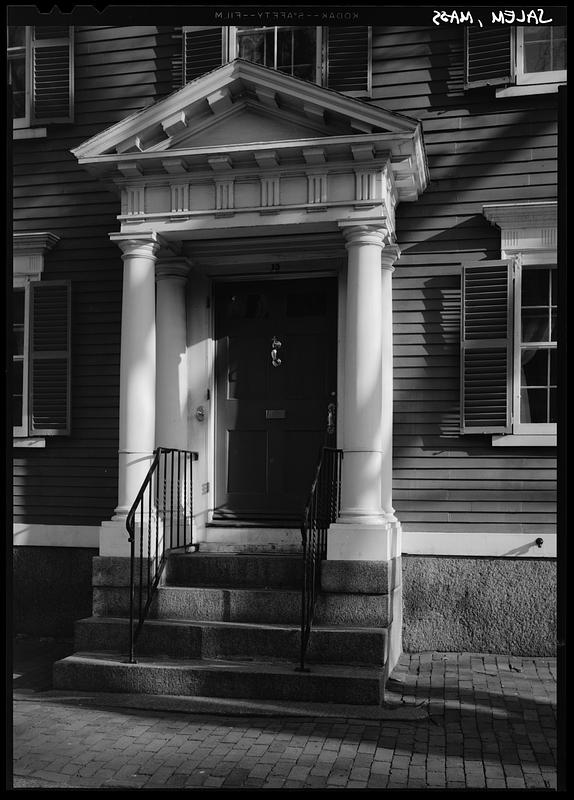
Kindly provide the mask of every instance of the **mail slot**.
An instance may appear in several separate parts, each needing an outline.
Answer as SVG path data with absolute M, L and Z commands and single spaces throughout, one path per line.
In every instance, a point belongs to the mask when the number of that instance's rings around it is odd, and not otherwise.
M 266 419 L 286 419 L 286 409 L 267 409 L 265 413 L 266 415 Z

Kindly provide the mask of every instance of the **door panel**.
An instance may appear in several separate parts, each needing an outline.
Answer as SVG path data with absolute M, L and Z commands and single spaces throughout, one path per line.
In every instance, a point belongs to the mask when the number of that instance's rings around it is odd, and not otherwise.
M 298 518 L 302 513 L 314 474 L 320 447 L 325 441 L 328 403 L 333 401 L 336 387 L 336 279 L 221 284 L 216 290 L 216 518 Z

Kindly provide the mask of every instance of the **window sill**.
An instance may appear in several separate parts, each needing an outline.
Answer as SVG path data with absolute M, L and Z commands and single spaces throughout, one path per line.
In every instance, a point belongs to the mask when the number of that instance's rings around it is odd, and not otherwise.
M 45 438 L 41 437 L 24 437 L 20 438 L 13 438 L 13 447 L 24 447 L 45 448 L 46 444 Z
M 555 434 L 509 434 L 507 435 L 496 435 L 492 437 L 492 445 L 500 447 L 508 446 L 509 447 L 555 447 L 557 443 L 557 438 Z
M 37 128 L 15 128 L 13 131 L 13 139 L 16 140 L 43 138 L 47 137 L 47 128 L 43 127 L 39 127 Z
M 561 83 L 535 84 L 504 87 L 496 90 L 496 98 L 516 97 L 520 96 L 544 94 L 557 92 L 559 87 L 566 84 Z

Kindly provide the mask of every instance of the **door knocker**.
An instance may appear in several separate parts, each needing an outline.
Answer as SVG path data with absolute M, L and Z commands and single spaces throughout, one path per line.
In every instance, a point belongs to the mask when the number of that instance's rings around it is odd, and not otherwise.
M 282 345 L 281 341 L 280 341 L 273 335 L 271 346 L 272 347 L 271 352 L 272 366 L 276 367 L 280 366 L 282 362 L 280 358 L 278 358 L 278 350 Z

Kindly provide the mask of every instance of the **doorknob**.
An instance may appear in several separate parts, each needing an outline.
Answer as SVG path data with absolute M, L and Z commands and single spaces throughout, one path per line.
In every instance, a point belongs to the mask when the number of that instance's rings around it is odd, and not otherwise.
M 272 347 L 271 352 L 272 366 L 276 367 L 280 366 L 282 362 L 280 358 L 278 358 L 278 349 L 282 346 L 282 342 L 278 340 L 275 336 L 273 336 L 271 346 Z

